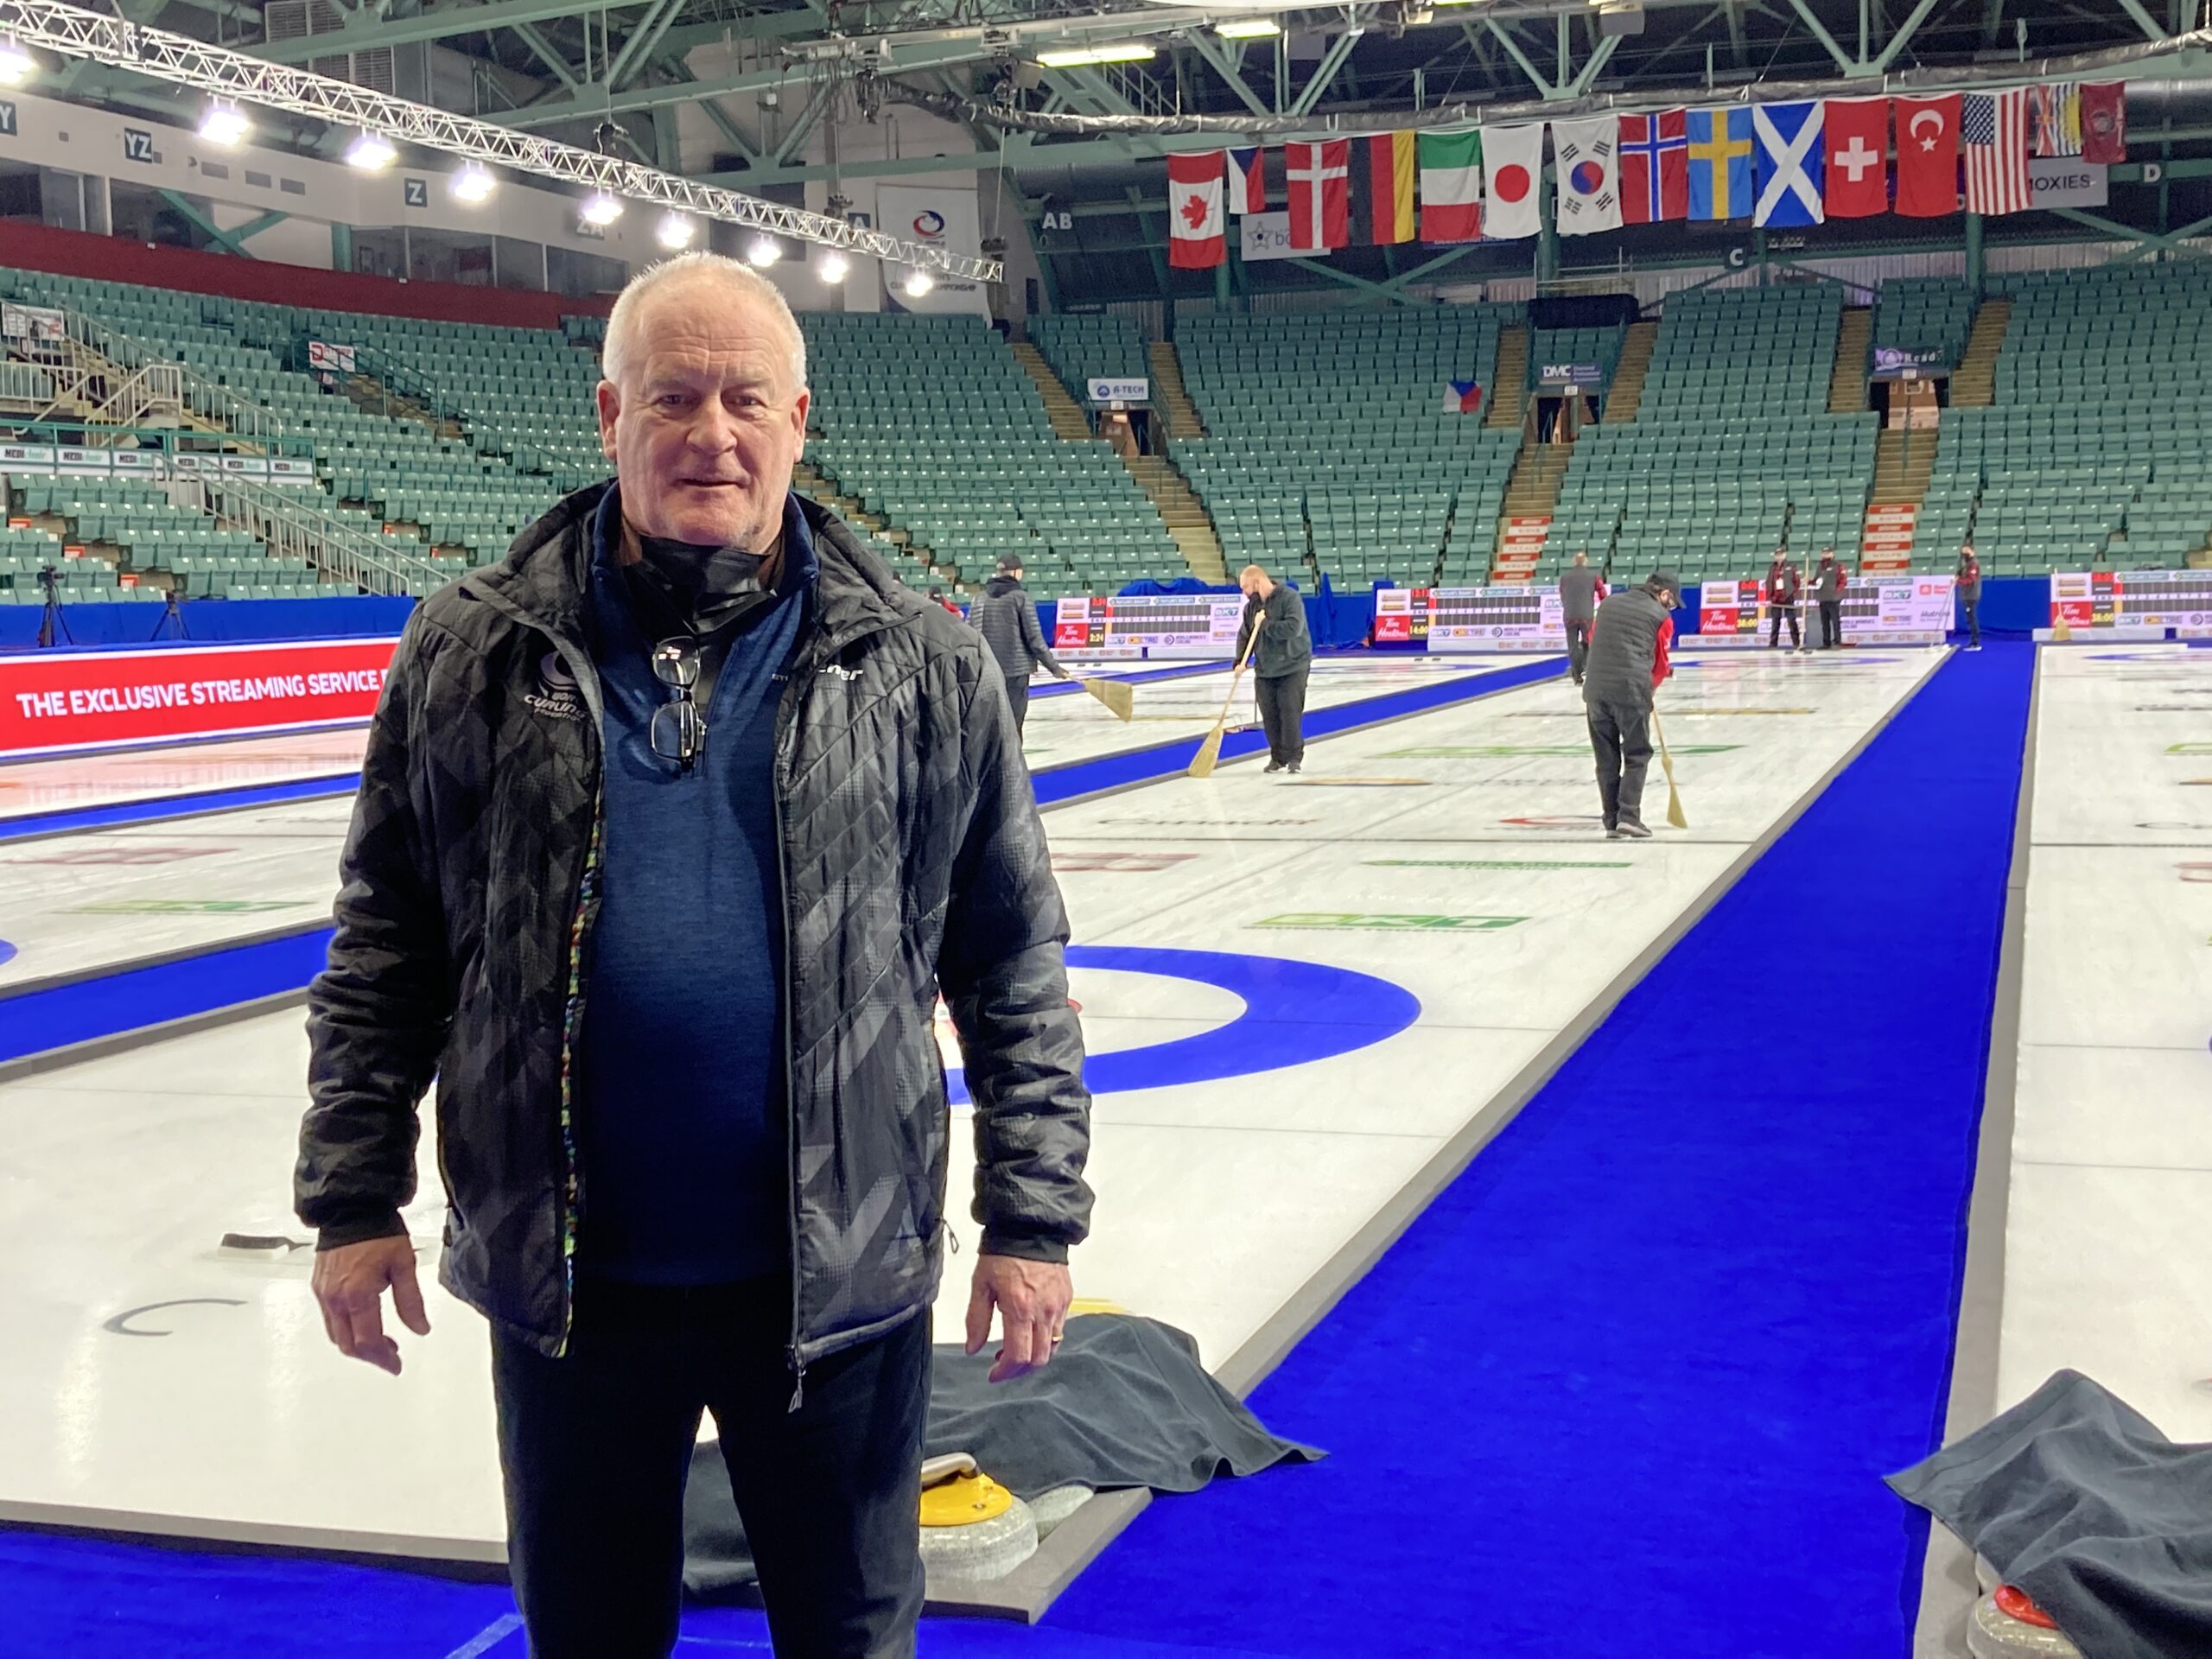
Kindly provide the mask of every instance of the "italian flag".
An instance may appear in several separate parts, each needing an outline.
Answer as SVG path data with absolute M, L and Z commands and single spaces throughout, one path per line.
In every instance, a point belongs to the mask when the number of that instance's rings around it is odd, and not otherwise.
M 1479 241 L 1482 232 L 1483 174 L 1480 130 L 1472 128 L 1459 130 L 1421 131 L 1418 138 L 1421 240 L 1430 245 Z

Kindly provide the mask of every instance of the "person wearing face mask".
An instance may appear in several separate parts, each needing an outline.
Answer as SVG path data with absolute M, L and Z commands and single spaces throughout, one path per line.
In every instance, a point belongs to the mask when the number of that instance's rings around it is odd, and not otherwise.
M 344 1354 L 399 1372 L 382 1298 L 418 1337 L 429 1321 L 399 1211 L 414 1195 L 417 1103 L 435 1075 L 448 1214 L 441 1284 L 488 1319 L 514 1590 L 536 1656 L 667 1654 L 677 1637 L 683 1484 L 701 1411 L 714 1413 L 779 1654 L 831 1659 L 911 1655 L 924 1591 L 917 1516 L 950 1125 L 931 1011 L 940 991 L 961 1037 L 974 1109 L 980 1243 L 966 1328 L 971 1353 L 1001 1324 L 995 1380 L 1046 1363 L 1071 1300 L 1066 1255 L 1088 1230 L 1088 1099 L 1062 956 L 1068 931 L 998 665 L 972 629 L 899 583 L 832 514 L 790 491 L 809 409 L 803 335 L 774 287 L 736 261 L 694 253 L 633 280 L 610 315 L 596 404 L 613 481 L 574 493 L 519 537 L 505 562 L 442 590 L 410 618 L 371 731 L 327 967 L 310 990 L 311 1092 L 296 1173 L 296 1209 L 320 1232 L 313 1284 L 329 1336 Z

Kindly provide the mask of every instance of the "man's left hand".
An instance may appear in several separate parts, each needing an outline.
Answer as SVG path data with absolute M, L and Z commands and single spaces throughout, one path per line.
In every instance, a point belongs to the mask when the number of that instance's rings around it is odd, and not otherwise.
M 988 1339 L 994 1308 L 1000 1313 L 1004 1338 L 988 1380 L 994 1383 L 1014 1380 L 1046 1364 L 1061 1338 L 1072 1298 L 1071 1278 L 1067 1266 L 987 1253 L 978 1257 L 967 1319 L 966 1351 L 971 1355 L 980 1352 Z

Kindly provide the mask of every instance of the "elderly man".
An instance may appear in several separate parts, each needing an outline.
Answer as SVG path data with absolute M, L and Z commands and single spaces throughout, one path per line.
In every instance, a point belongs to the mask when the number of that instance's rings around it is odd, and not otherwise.
M 714 1413 L 780 1655 L 910 1655 L 923 1593 L 917 1510 L 950 1126 L 931 1013 L 940 988 L 962 1039 L 975 1111 L 979 1247 L 965 1334 L 972 1353 L 1001 1316 L 1000 1380 L 1047 1362 L 1071 1300 L 1065 1255 L 1087 1230 L 1087 1099 L 1062 960 L 1066 926 L 998 671 L 975 633 L 897 583 L 834 517 L 789 492 L 809 410 L 803 336 L 774 288 L 733 260 L 694 253 L 634 280 L 610 316 L 597 415 L 616 480 L 572 495 L 519 537 L 505 562 L 439 593 L 410 620 L 370 736 L 327 967 L 311 990 L 312 1092 L 296 1177 L 299 1213 L 321 1231 L 313 1284 L 339 1349 L 397 1374 L 379 1298 L 418 1336 L 429 1329 L 400 1209 L 413 1195 L 417 1100 L 435 1075 L 448 1214 L 441 1283 L 489 1319 L 513 1582 L 536 1656 L 666 1655 L 677 1637 L 683 1484 L 702 1409 Z
M 1240 571 L 1239 587 L 1248 597 L 1236 649 L 1237 661 L 1244 662 L 1249 649 L 1259 709 L 1271 755 L 1265 772 L 1300 773 L 1304 753 L 1302 720 L 1312 657 L 1311 640 L 1302 601 L 1294 590 L 1274 582 L 1262 568 L 1255 563 Z
M 1652 835 L 1641 818 L 1642 792 L 1652 749 L 1649 731 L 1655 691 L 1669 675 L 1669 649 L 1674 632 L 1671 612 L 1680 588 L 1672 572 L 1660 569 L 1638 587 L 1623 589 L 1605 601 L 1597 612 L 1584 690 L 1588 728 L 1595 759 L 1604 826 L 1609 839 L 1644 839 Z

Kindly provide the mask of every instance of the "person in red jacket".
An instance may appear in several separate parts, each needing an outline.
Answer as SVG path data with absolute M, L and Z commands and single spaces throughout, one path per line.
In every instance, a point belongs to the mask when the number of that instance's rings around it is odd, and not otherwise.
M 1766 577 L 1767 596 L 1770 616 L 1770 649 L 1778 648 L 1780 631 L 1786 615 L 1794 652 L 1803 649 L 1798 612 L 1802 591 L 1800 571 L 1783 550 L 1777 549 Z
M 1968 541 L 1962 545 L 1956 573 L 1956 586 L 1969 633 L 1968 651 L 1980 650 L 1979 619 L 1979 606 L 1981 594 L 1981 573 L 1974 543 Z

